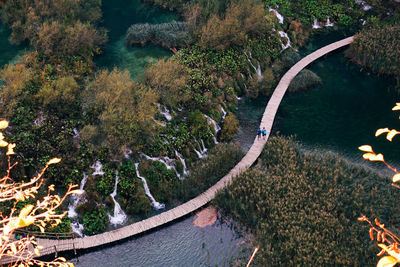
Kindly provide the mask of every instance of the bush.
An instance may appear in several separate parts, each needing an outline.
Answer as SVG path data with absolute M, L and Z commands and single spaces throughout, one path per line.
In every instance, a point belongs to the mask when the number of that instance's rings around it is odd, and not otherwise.
M 372 218 L 378 217 L 396 229 L 399 227 L 398 220 L 391 215 L 400 213 L 398 205 L 391 199 L 400 197 L 398 190 L 390 186 L 383 176 L 364 167 L 352 164 L 336 155 L 319 151 L 315 152 L 303 152 L 300 146 L 290 138 L 276 137 L 269 140 L 262 154 L 258 165 L 234 179 L 233 183 L 218 194 L 214 202 L 221 209 L 239 220 L 255 235 L 255 246 L 259 246 L 260 250 L 255 259 L 259 266 L 282 266 L 317 265 L 321 266 L 334 265 L 373 265 L 376 261 L 375 255 L 377 252 L 372 243 L 362 236 L 367 235 L 366 226 L 358 223 L 357 218 L 362 214 Z
M 100 233 L 105 231 L 108 221 L 108 217 L 106 211 L 104 207 L 99 205 L 94 209 L 84 214 L 83 222 L 84 226 L 84 233 L 88 235 L 92 235 Z
M 292 80 L 288 88 L 288 92 L 295 92 L 306 89 L 322 82 L 321 78 L 318 75 L 311 71 L 306 69 L 304 69 L 298 73 L 296 77 Z

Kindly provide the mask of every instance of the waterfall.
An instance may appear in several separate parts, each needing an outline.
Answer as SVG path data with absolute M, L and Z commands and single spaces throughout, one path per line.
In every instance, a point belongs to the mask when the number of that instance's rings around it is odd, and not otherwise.
M 330 27 L 334 26 L 334 23 L 332 23 L 331 24 L 330 19 L 328 15 L 327 20 L 325 26 L 326 27 Z
M 159 110 L 160 114 L 161 114 L 169 121 L 173 120 L 172 119 L 172 117 L 167 107 L 160 105 L 159 106 Z
M 245 56 L 246 56 L 247 60 L 251 66 L 252 66 L 255 71 L 257 71 L 257 69 L 253 64 L 251 60 L 251 52 L 249 52 L 249 57 L 246 52 L 244 52 Z
M 248 91 L 248 90 L 247 86 L 245 82 L 243 82 L 243 83 L 245 90 L 246 94 Z M 246 80 L 244 75 L 241 73 L 240 72 L 241 77 L 245 80 Z M 242 98 L 238 97 L 236 98 L 239 100 Z
M 103 175 L 104 173 L 103 169 L 102 171 L 102 166 L 101 162 L 97 160 L 94 164 L 89 167 L 95 170 L 94 171 L 92 175 L 94 176 L 95 175 Z
M 71 230 L 75 233 L 82 237 L 84 228 L 83 224 L 80 224 L 78 220 L 78 214 L 76 213 L 76 209 L 77 207 L 80 202 L 84 202 L 86 200 L 85 197 L 84 187 L 87 181 L 88 176 L 84 172 L 83 174 L 83 178 L 81 181 L 79 189 L 84 193 L 80 194 L 72 194 L 70 197 L 70 202 L 68 206 L 68 218 L 72 219 L 72 221 L 70 224 Z
M 210 116 L 204 115 L 207 119 L 207 121 L 208 123 L 213 125 L 215 132 L 218 133 L 221 129 L 221 128 L 216 122 L 216 121 L 209 117 Z
M 368 11 L 368 10 L 372 9 L 372 6 L 368 5 L 364 0 L 355 0 L 355 3 L 362 6 L 362 7 L 364 11 Z
M 117 187 L 119 180 L 119 176 L 117 170 L 116 172 L 115 179 L 114 190 L 110 195 L 114 203 L 114 209 L 113 216 L 112 216 L 109 214 L 108 214 L 110 222 L 114 226 L 122 224 L 126 221 L 127 217 L 126 215 L 121 208 L 119 204 L 115 199 L 115 198 L 117 194 Z
M 143 153 L 141 153 L 142 156 L 149 160 L 154 161 L 158 161 L 164 164 L 168 170 L 174 170 L 176 174 L 177 178 L 181 180 L 182 178 L 181 174 L 177 171 L 174 164 L 174 160 L 169 158 L 170 157 L 164 156 L 166 157 L 151 157 Z
M 202 148 L 202 152 L 200 153 L 205 154 L 206 154 L 208 150 L 207 149 L 205 146 L 203 139 L 201 139 Z
M 151 201 L 151 205 L 154 209 L 159 210 L 159 209 L 163 209 L 165 208 L 165 204 L 157 202 L 153 196 L 152 195 L 149 189 L 147 182 L 145 178 L 141 176 L 138 169 L 139 163 L 135 163 L 135 165 L 136 173 L 137 177 L 141 179 L 145 190 L 145 194 L 148 196 Z
M 78 128 L 73 128 L 73 132 L 74 134 L 73 139 L 74 141 L 78 141 L 80 139 L 80 135 L 78 130 L 76 129 Z
M 222 118 L 222 120 L 225 120 L 225 118 L 227 114 L 227 113 L 221 105 L 221 112 L 223 113 Z
M 258 79 L 259 83 L 260 82 L 264 79 L 263 78 L 261 70 L 260 64 L 257 60 L 257 67 L 256 72 Z
M 178 152 L 175 149 L 175 154 L 180 160 L 183 166 L 183 175 L 186 176 L 189 174 L 187 170 L 186 164 L 184 159 L 182 155 Z
M 318 23 L 317 19 L 315 19 L 313 24 L 312 27 L 313 29 L 317 29 L 322 27 L 318 24 Z
M 216 137 L 214 135 L 213 138 L 214 144 L 219 144 L 219 142 L 218 142 Z
M 288 35 L 286 35 L 288 34 L 282 31 L 277 32 L 279 33 L 279 34 L 282 38 L 286 38 L 287 39 L 287 43 L 285 46 L 282 42 L 282 51 L 290 47 L 291 47 L 291 42 Z
M 278 19 L 280 24 L 283 24 L 284 20 L 284 18 L 277 10 L 270 8 L 269 7 L 269 11 L 274 13 L 275 15 Z
M 195 149 L 194 150 L 198 157 L 200 159 L 204 157 L 202 153 Z
M 123 151 L 125 152 L 123 153 L 125 158 L 128 159 L 130 158 L 130 156 L 133 152 L 131 149 L 127 148 Z

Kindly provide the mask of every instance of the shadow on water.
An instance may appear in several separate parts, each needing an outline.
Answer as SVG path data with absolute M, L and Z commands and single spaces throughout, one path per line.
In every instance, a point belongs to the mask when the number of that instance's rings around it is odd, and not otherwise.
M 104 0 L 102 5 L 103 17 L 103 21 L 102 26 L 108 30 L 108 35 L 109 39 L 103 52 L 96 60 L 97 65 L 101 68 L 106 68 L 111 69 L 115 67 L 122 69 L 126 69 L 130 71 L 132 77 L 135 77 L 143 72 L 148 64 L 163 58 L 171 57 L 172 52 L 159 46 L 147 45 L 143 47 L 139 46 L 129 47 L 125 46 L 125 35 L 127 30 L 132 24 L 139 23 L 161 23 L 179 19 L 177 14 L 148 5 L 138 0 L 129 1 L 117 0 Z

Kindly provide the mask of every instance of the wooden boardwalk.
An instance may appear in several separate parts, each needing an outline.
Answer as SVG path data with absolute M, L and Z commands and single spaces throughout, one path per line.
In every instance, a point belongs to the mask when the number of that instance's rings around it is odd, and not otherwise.
M 91 248 L 121 240 L 152 229 L 182 217 L 200 208 L 213 199 L 217 192 L 231 182 L 233 178 L 250 167 L 260 155 L 267 140 L 260 139 L 256 138 L 248 152 L 236 166 L 226 175 L 213 186 L 206 191 L 195 198 L 172 209 L 152 217 L 112 231 L 87 237 L 61 240 L 45 239 L 37 239 L 39 244 L 44 247 L 41 251 L 41 255 L 57 254 L 58 252 Z M 303 69 L 309 64 L 324 55 L 332 51 L 347 45 L 353 41 L 353 36 L 331 44 L 324 47 L 303 58 L 290 69 L 281 79 L 269 101 L 266 108 L 259 127 L 265 127 L 267 131 L 267 139 L 269 137 L 275 116 L 281 101 L 292 79 Z M 5 264 L 7 259 L 1 259 L 0 264 Z

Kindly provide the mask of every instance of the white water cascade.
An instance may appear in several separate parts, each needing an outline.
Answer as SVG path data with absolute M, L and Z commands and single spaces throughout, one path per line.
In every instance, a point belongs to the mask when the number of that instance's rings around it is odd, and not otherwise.
M 202 153 L 195 149 L 194 150 L 200 160 L 201 159 L 205 156 L 202 154 Z
M 222 118 L 224 121 L 225 119 L 225 118 L 227 114 L 227 113 L 221 105 L 221 112 L 223 113 Z
M 160 105 L 159 106 L 159 110 L 160 114 L 161 114 L 169 121 L 173 120 L 172 119 L 172 114 L 171 116 L 170 112 L 167 107 Z
M 80 224 L 78 220 L 78 215 L 76 211 L 76 209 L 79 203 L 86 201 L 84 187 L 87 181 L 88 176 L 84 172 L 83 174 L 83 178 L 81 181 L 79 189 L 82 191 L 82 194 L 72 194 L 70 197 L 70 202 L 68 206 L 68 217 L 73 220 L 70 224 L 70 226 L 72 231 L 77 234 L 81 237 L 83 237 L 83 232 L 84 228 L 83 224 Z
M 149 160 L 154 161 L 158 161 L 164 164 L 168 170 L 174 170 L 179 180 L 183 179 L 181 175 L 176 169 L 175 165 L 174 164 L 174 159 L 170 159 L 170 158 L 166 156 L 162 157 L 151 157 L 143 153 L 141 153 L 142 156 Z
M 313 24 L 312 27 L 314 29 L 318 29 L 322 27 L 318 24 L 318 23 L 317 19 L 315 19 Z
M 73 128 L 73 132 L 74 134 L 73 139 L 74 141 L 78 141 L 80 139 L 80 135 L 78 130 L 76 129 L 78 128 Z
M 251 60 L 252 56 L 251 52 L 250 51 L 248 56 L 246 52 L 244 52 L 245 56 L 246 56 L 247 60 L 254 70 L 255 71 L 257 71 L 257 69 L 253 64 Z
M 260 82 L 264 79 L 263 78 L 261 70 L 260 64 L 257 60 L 257 67 L 256 72 L 258 79 L 259 83 Z
M 92 175 L 103 175 L 104 173 L 103 169 L 102 171 L 102 166 L 101 162 L 97 160 L 94 164 L 89 167 L 95 170 L 94 171 Z
M 165 204 L 157 202 L 153 196 L 152 195 L 149 189 L 147 182 L 145 178 L 141 176 L 138 169 L 139 163 L 135 163 L 135 165 L 136 173 L 137 177 L 141 179 L 145 190 L 145 193 L 149 198 L 151 202 L 151 206 L 156 210 L 163 209 L 165 208 Z
M 175 154 L 178 159 L 179 157 L 180 162 L 181 161 L 183 168 L 183 175 L 184 177 L 188 175 L 189 173 L 186 166 L 185 160 L 181 154 L 175 150 Z
M 368 11 L 368 10 L 372 9 L 372 6 L 368 5 L 364 0 L 355 0 L 355 3 L 359 5 L 361 5 L 361 7 L 362 7 L 364 11 Z
M 287 40 L 287 42 L 285 46 L 282 42 L 281 46 L 282 44 L 282 51 L 290 47 L 291 47 L 291 42 L 288 35 L 286 35 L 288 34 L 282 31 L 277 32 L 279 33 L 280 37 L 288 39 Z
M 117 194 L 117 186 L 119 181 L 119 177 L 118 172 L 116 172 L 115 179 L 114 190 L 110 195 L 114 203 L 114 211 L 112 216 L 109 214 L 108 214 L 110 222 L 114 226 L 123 224 L 127 219 L 127 217 L 123 210 L 121 208 L 119 204 L 115 199 L 115 198 Z
M 334 25 L 334 23 L 330 22 L 330 19 L 328 15 L 327 20 L 325 26 L 326 27 L 333 27 Z
M 244 81 L 243 83 L 246 94 L 248 91 L 248 89 L 246 83 L 245 84 L 246 79 L 244 75 L 245 74 L 240 73 L 240 74 Z M 239 100 L 241 100 L 241 98 L 239 97 L 236 98 Z
M 277 10 L 270 8 L 269 7 L 269 11 L 274 13 L 275 15 L 278 19 L 280 24 L 283 24 L 284 20 L 284 18 Z
M 209 117 L 210 116 L 204 115 L 207 119 L 207 121 L 208 123 L 213 125 L 215 132 L 218 133 L 221 129 L 221 128 L 216 122 L 216 121 Z

